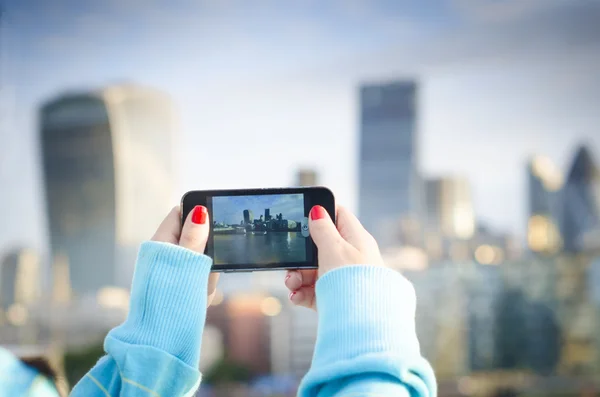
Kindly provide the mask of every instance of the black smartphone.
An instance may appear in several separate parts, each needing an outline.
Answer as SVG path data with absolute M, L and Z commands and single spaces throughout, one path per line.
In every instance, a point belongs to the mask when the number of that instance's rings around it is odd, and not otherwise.
M 317 248 L 311 238 L 308 226 L 308 219 L 311 208 L 316 205 L 324 207 L 335 223 L 335 200 L 331 191 L 324 187 L 301 187 L 297 188 L 276 188 L 192 191 L 185 194 L 182 199 L 182 224 L 192 209 L 199 204 L 207 208 L 210 218 L 210 233 L 205 253 L 213 259 L 213 271 L 228 272 L 313 268 L 317 267 Z

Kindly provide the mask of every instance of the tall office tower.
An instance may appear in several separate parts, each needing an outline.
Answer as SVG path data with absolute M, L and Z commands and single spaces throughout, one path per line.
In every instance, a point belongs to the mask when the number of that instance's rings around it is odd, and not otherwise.
M 362 86 L 360 92 L 360 105 L 361 109 L 360 124 L 359 196 L 359 216 L 365 227 L 372 233 L 383 249 L 398 243 L 397 237 L 400 224 L 408 219 L 416 220 L 420 213 L 420 183 L 418 174 L 416 108 L 416 96 L 417 86 L 415 82 L 409 81 L 384 84 Z
M 300 169 L 297 174 L 297 178 L 296 185 L 301 187 L 312 186 L 316 186 L 319 180 L 318 175 L 316 171 L 312 169 Z
M 245 224 L 253 223 L 254 220 L 253 213 L 251 210 L 247 209 L 243 211 L 243 219 Z
M 575 252 L 584 249 L 587 235 L 593 235 L 600 227 L 600 171 L 593 161 L 590 151 L 587 147 L 583 146 L 578 149 L 563 190 L 563 208 L 561 229 L 564 242 L 565 251 Z
M 559 204 L 560 193 L 563 183 L 563 174 L 559 169 L 551 160 L 546 157 L 540 156 L 535 156 L 530 161 L 527 167 L 529 196 L 528 205 L 528 214 L 527 237 L 529 247 L 532 251 L 540 253 L 556 253 L 560 248 L 562 243 L 558 224 L 560 207 Z
M 70 280 L 75 296 L 94 293 L 105 285 L 129 286 L 139 242 L 149 238 L 171 206 L 174 192 L 172 152 L 174 121 L 170 100 L 163 94 L 150 89 L 128 85 L 118 85 L 95 92 L 70 93 L 53 99 L 41 108 L 40 140 L 52 256 L 64 258 L 69 264 Z
M 470 187 L 469 183 L 466 179 L 458 178 L 440 178 L 427 180 L 425 184 L 426 224 L 426 228 L 430 230 L 437 230 L 445 237 L 453 239 L 468 239 L 473 236 L 475 229 L 475 216 Z

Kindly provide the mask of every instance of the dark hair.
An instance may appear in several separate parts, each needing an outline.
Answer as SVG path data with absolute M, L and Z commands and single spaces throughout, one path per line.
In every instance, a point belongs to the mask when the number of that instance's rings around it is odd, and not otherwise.
M 21 360 L 24 364 L 33 369 L 51 381 L 56 387 L 57 374 L 50 364 L 45 358 L 41 357 L 30 357 L 28 358 L 21 358 Z

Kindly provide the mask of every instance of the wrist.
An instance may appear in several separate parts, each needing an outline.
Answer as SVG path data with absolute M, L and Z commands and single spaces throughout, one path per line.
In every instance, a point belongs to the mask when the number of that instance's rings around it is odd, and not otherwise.
M 411 283 L 399 273 L 386 267 L 367 265 L 351 265 L 332 269 L 317 281 L 315 290 L 317 301 L 319 319 L 318 340 L 315 357 L 315 363 L 323 364 L 336 361 L 349 359 L 359 354 L 369 353 L 388 352 L 416 356 L 420 355 L 415 326 L 415 317 L 416 299 L 414 289 Z
M 157 242 L 147 242 L 142 244 L 139 252 L 131 290 L 130 309 L 127 319 L 122 325 L 112 330 L 109 335 L 129 344 L 150 346 L 164 351 L 195 367 L 197 367 L 200 353 L 200 340 L 206 316 L 208 279 L 212 263 L 211 258 L 172 244 Z

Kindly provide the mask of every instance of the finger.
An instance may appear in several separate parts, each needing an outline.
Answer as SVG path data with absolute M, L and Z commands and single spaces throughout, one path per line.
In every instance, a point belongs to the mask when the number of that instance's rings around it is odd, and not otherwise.
M 288 271 L 285 279 L 285 283 L 286 287 L 292 291 L 298 289 L 303 286 L 313 286 L 316 282 L 318 273 L 317 269 L 309 269 L 307 270 L 292 270 Z
M 337 228 L 342 238 L 351 245 L 359 250 L 365 248 L 367 244 L 371 244 L 373 239 L 353 213 L 343 206 L 339 206 L 337 210 Z
M 284 282 L 285 286 L 292 291 L 299 289 L 302 285 L 302 277 L 299 271 L 292 270 L 287 272 Z
M 175 244 L 179 243 L 180 237 L 181 226 L 180 213 L 180 207 L 176 205 L 169 213 L 162 222 L 155 233 L 151 240 L 155 241 L 164 242 Z
M 343 243 L 344 241 L 341 236 L 327 211 L 321 206 L 318 205 L 313 207 L 310 212 L 309 228 L 310 232 L 310 237 L 312 238 L 318 249 L 330 249 L 335 246 Z
M 188 216 L 184 224 L 179 242 L 179 245 L 186 248 L 202 254 L 204 253 L 209 233 L 209 216 L 206 207 L 202 206 L 195 206 Z
M 314 287 L 305 286 L 295 291 L 290 292 L 289 298 L 292 303 L 297 306 L 301 306 L 312 309 L 316 309 L 315 291 Z

